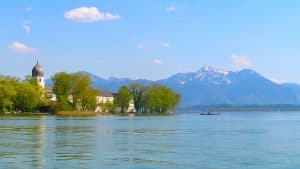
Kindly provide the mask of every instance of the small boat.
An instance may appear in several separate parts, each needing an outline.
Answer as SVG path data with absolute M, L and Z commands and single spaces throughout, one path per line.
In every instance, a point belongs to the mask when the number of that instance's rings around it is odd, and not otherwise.
M 200 113 L 200 115 L 221 115 L 219 113 L 215 113 L 207 112 L 202 112 L 204 113 Z

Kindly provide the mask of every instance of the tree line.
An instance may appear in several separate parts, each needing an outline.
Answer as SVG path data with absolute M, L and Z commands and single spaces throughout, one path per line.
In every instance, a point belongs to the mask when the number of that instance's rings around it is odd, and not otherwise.
M 132 83 L 127 86 L 121 86 L 117 93 L 115 94 L 113 103 L 108 102 L 106 103 L 97 103 L 96 97 L 102 92 L 96 89 L 92 88 L 92 81 L 89 75 L 82 73 L 68 74 L 70 73 L 61 72 L 56 74 L 52 77 L 53 85 L 53 91 L 56 96 L 57 102 L 55 102 L 53 107 L 57 111 L 66 111 L 70 110 L 89 111 L 94 111 L 98 105 L 103 110 L 112 113 L 128 113 L 128 110 L 130 103 L 133 103 L 137 114 L 166 114 L 170 111 L 176 108 L 176 107 L 180 102 L 180 95 L 176 93 L 171 89 L 161 85 L 155 84 L 148 86 L 143 85 L 138 83 Z
M 134 103 L 134 109 L 137 114 L 166 114 L 175 108 L 180 102 L 180 95 L 176 93 L 170 88 L 157 84 L 153 84 L 148 86 L 137 83 L 132 83 L 126 86 L 122 86 L 114 96 L 113 104 L 109 102 L 105 103 L 97 103 L 97 96 L 102 92 L 92 87 L 93 82 L 90 76 L 84 73 L 72 73 L 60 72 L 52 76 L 53 87 L 53 91 L 56 97 L 56 101 L 50 101 L 50 98 L 42 87 L 40 87 L 35 79 L 27 76 L 25 80 L 21 80 L 17 78 L 8 76 L 0 76 L 0 112 L 34 112 L 41 111 L 41 107 L 50 107 L 51 112 L 66 111 L 95 111 L 97 106 L 99 106 L 104 110 L 111 113 L 128 113 L 128 110 L 130 103 Z
M 25 80 L 21 80 L 18 78 L 13 77 L 9 76 L 4 76 L 0 75 L 0 113 L 17 112 L 29 112 L 38 111 L 41 106 L 46 104 L 47 100 L 45 96 L 44 98 L 43 91 L 43 89 L 38 85 L 37 81 L 29 76 L 27 76 Z

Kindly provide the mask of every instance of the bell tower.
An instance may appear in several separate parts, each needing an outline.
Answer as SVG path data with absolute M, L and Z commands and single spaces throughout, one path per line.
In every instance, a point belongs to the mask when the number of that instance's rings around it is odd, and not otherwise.
M 37 62 L 33 68 L 32 71 L 32 77 L 36 79 L 39 85 L 43 88 L 45 88 L 45 78 L 44 71 L 42 67 L 38 62 L 37 60 Z

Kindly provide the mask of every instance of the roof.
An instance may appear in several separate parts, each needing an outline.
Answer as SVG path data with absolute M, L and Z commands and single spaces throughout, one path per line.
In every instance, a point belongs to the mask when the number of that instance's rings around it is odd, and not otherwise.
M 113 97 L 113 94 L 111 92 L 103 90 L 101 90 L 99 95 L 97 96 L 108 97 Z
M 35 66 L 33 67 L 32 72 L 32 77 L 44 77 L 44 71 L 41 65 L 37 62 Z

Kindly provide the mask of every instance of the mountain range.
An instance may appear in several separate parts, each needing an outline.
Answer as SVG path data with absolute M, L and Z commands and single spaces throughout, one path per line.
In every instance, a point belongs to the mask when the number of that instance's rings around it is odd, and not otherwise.
M 119 78 L 111 77 L 107 79 L 102 78 L 99 76 L 86 72 L 82 72 L 91 76 L 94 83 L 93 87 L 104 90 L 108 90 L 114 92 L 118 90 L 120 86 L 135 82 L 147 85 L 158 83 L 170 87 L 182 96 L 181 106 L 212 105 L 228 104 L 233 105 L 255 105 L 290 104 L 300 104 L 300 85 L 296 84 L 278 84 L 264 77 L 253 70 L 249 69 L 246 69 L 238 71 L 226 71 L 206 66 L 195 72 L 183 73 L 178 73 L 168 78 L 156 81 L 154 81 L 143 79 L 134 80 L 127 78 Z M 48 79 L 46 84 L 51 85 L 51 80 Z

